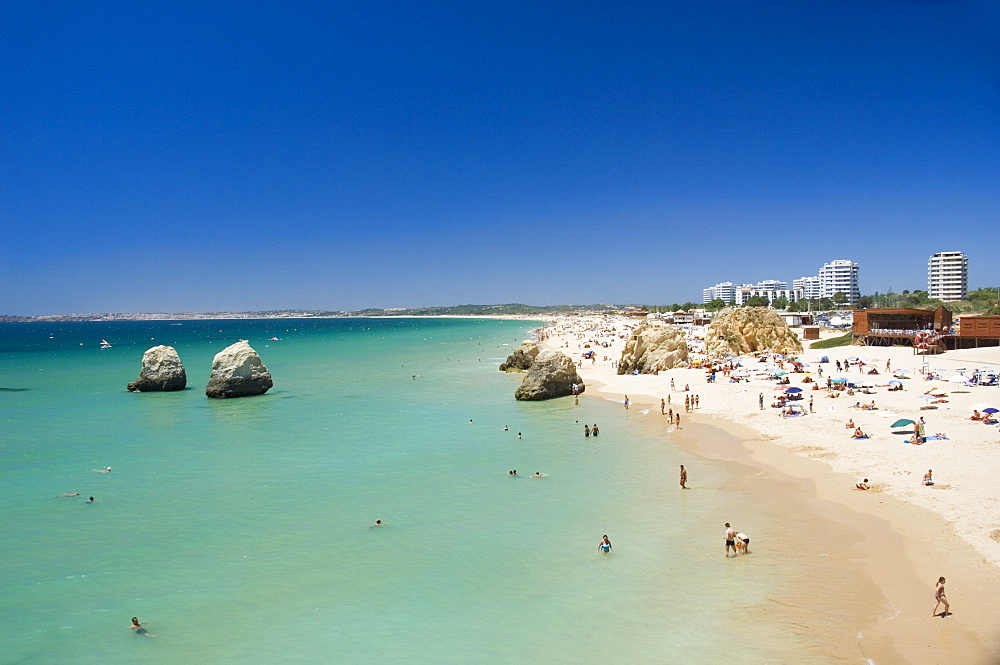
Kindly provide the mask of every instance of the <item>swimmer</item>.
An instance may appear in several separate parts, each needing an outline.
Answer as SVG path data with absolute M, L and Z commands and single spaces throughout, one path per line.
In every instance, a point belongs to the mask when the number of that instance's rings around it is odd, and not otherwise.
M 509 431 L 509 427 L 505 425 L 505 428 L 504 426 L 503 431 Z
M 380 519 L 376 519 L 375 523 L 368 528 L 374 528 L 383 526 L 387 524 L 388 523 L 384 522 Z
M 472 420 L 470 417 L 469 424 L 473 424 L 473 419 Z
M 546 474 L 542 474 L 541 472 L 535 472 L 537 473 L 529 477 L 534 478 L 540 478 L 544 476 Z
M 88 504 L 92 504 L 96 502 L 94 497 L 92 495 L 88 500 L 83 503 Z
M 521 438 L 522 440 L 522 436 L 521 432 L 518 432 L 517 438 L 520 440 Z
M 134 634 L 139 635 L 150 637 L 156 637 L 147 631 L 149 630 L 143 627 L 151 625 L 147 622 L 139 622 L 136 616 L 131 618 L 132 623 L 130 627 Z
M 611 543 L 607 535 L 605 534 L 602 539 L 598 546 L 598 551 L 604 553 L 608 553 L 613 550 Z
M 110 473 L 112 469 L 110 466 L 109 466 L 104 469 L 95 469 L 92 471 L 103 473 Z
M 61 498 L 74 497 L 79 496 L 79 493 L 70 493 L 72 494 L 67 494 L 57 495 L 56 499 L 57 498 Z

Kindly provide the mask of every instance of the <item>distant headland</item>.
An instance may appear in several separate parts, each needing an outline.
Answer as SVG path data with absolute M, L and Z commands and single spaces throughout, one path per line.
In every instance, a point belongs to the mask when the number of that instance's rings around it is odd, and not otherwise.
M 293 318 L 330 318 L 436 316 L 521 317 L 578 314 L 622 313 L 644 309 L 638 305 L 613 305 L 609 304 L 536 306 L 523 304 L 468 305 L 415 308 L 371 308 L 353 311 L 309 310 L 271 310 L 236 312 L 226 311 L 209 312 L 143 313 L 118 312 L 57 314 L 32 316 L 0 315 L 0 322 L 41 322 L 183 320 Z

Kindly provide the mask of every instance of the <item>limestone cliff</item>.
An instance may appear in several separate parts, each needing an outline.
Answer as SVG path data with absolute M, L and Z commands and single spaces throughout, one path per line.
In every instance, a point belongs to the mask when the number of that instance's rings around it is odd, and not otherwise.
M 684 334 L 681 330 L 664 326 L 655 326 L 644 324 L 638 327 L 626 343 L 617 370 L 617 374 L 630 374 L 637 371 L 641 374 L 647 374 L 669 369 L 685 364 L 688 356 L 688 348 Z
M 534 341 L 526 340 L 521 343 L 521 346 L 512 353 L 507 358 L 498 368 L 502 371 L 525 371 L 529 369 L 540 352 L 537 345 Z
M 174 391 L 183 390 L 186 386 L 186 373 L 178 354 L 173 347 L 162 345 L 149 348 L 143 355 L 141 371 L 136 380 L 127 384 L 127 390 L 135 392 Z
M 706 350 L 712 357 L 720 357 L 729 353 L 737 355 L 767 350 L 783 353 L 802 353 L 802 345 L 798 338 L 789 328 L 783 319 L 772 309 L 760 307 L 723 308 L 713 320 L 706 333 Z
M 218 352 L 214 358 L 211 375 L 206 391 L 206 396 L 218 398 L 240 397 L 265 394 L 273 385 L 272 376 L 255 350 L 244 339 Z
M 521 385 L 515 392 L 515 399 L 525 401 L 544 400 L 569 395 L 573 392 L 572 386 L 576 383 L 579 394 L 584 391 L 583 383 L 571 358 L 556 349 L 549 349 L 538 354 L 531 366 Z

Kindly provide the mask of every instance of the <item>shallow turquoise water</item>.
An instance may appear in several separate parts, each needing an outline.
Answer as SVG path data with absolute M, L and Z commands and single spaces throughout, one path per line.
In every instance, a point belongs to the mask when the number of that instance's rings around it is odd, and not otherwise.
M 495 367 L 534 325 L 522 321 L 398 320 L 291 320 L 0 325 L 0 662 L 5 663 L 440 663 L 737 663 L 830 662 L 812 654 L 808 636 L 753 618 L 777 587 L 804 573 L 788 561 L 722 560 L 721 522 L 755 515 L 738 494 L 725 489 L 730 468 L 704 461 L 695 462 L 690 493 L 676 488 L 677 463 L 692 462 L 675 449 L 658 422 L 596 397 L 518 404 L 511 395 L 519 380 Z M 211 401 L 203 395 L 213 355 L 237 339 L 248 339 L 273 373 L 275 386 L 266 396 Z M 187 369 L 189 388 L 180 393 L 130 394 L 143 350 L 159 342 L 176 347 Z M 133 614 L 150 623 L 155 640 L 134 636 L 127 627 Z M 608 556 L 595 553 L 601 535 L 609 533 L 616 551 Z M 582 422 L 601 424 L 600 438 L 583 439 Z M 389 524 L 368 529 L 377 517 Z M 53 497 L 79 491 L 80 498 Z M 114 348 L 97 348 L 104 337 Z

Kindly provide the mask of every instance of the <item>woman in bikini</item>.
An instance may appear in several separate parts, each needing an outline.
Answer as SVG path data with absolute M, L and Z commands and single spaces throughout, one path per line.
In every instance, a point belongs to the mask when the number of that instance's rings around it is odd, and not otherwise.
M 945 617 L 950 615 L 949 611 L 950 607 L 949 603 L 945 595 L 945 578 L 940 576 L 935 588 L 935 592 L 934 596 L 936 601 L 934 608 L 932 611 L 932 616 L 938 616 L 937 611 L 938 607 L 943 603 L 944 609 L 940 616 Z

